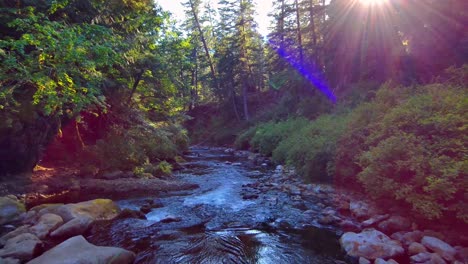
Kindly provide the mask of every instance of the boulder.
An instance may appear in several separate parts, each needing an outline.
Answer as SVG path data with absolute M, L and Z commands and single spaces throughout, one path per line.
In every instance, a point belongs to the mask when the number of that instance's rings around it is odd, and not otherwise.
M 381 232 L 374 229 L 366 229 L 360 233 L 348 232 L 342 235 L 340 239 L 341 247 L 345 250 L 348 255 L 355 257 L 363 257 L 369 259 L 384 258 L 388 258 L 400 255 L 404 253 L 404 249 L 398 241 L 390 239 L 390 238 Z
M 414 242 L 410 244 L 408 248 L 408 254 L 411 255 L 418 255 L 416 254 L 427 252 L 427 249 L 422 244 L 415 242 Z
M 411 223 L 408 219 L 401 216 L 391 216 L 390 218 L 386 220 L 379 223 L 378 225 L 378 229 L 388 234 L 390 234 L 399 231 L 407 230 L 411 227 Z
M 105 172 L 101 175 L 101 178 L 105 179 L 110 180 L 121 178 L 126 178 L 127 175 L 123 172 L 119 170 L 115 170 L 117 171 Z
M 93 219 L 89 216 L 85 215 L 81 215 L 69 221 L 58 228 L 49 235 L 54 238 L 59 237 L 70 237 L 83 234 L 83 233 L 87 231 L 90 226 L 93 222 Z
M 108 220 L 112 219 L 119 214 L 120 210 L 119 206 L 110 199 L 97 199 L 73 204 L 68 204 L 56 207 L 57 208 L 47 208 L 40 211 L 40 214 L 42 214 L 44 210 L 61 216 L 64 221 L 67 222 L 77 217 L 82 216 L 86 216 L 94 220 Z
M 425 246 L 427 248 L 438 254 L 445 259 L 449 261 L 454 261 L 455 259 L 456 250 L 452 246 L 441 240 L 437 238 L 428 236 L 424 236 L 421 241 L 421 244 Z
M 48 213 L 43 215 L 42 215 L 39 219 L 38 223 L 30 228 L 30 232 L 36 235 L 39 239 L 43 239 L 47 237 L 49 233 L 53 231 L 59 227 L 63 224 L 63 218 L 55 214 Z
M 374 264 L 388 264 L 388 262 L 381 258 L 377 258 L 376 260 L 375 258 Z
M 410 257 L 411 262 L 416 263 L 420 263 L 429 261 L 431 258 L 431 253 L 426 252 L 422 252 L 424 253 L 421 253 L 414 255 Z
M 30 264 L 74 264 L 78 263 L 95 264 L 107 263 L 118 264 L 126 264 L 133 263 L 135 257 L 134 253 L 120 248 L 95 246 L 91 244 L 82 236 L 75 236 L 65 241 L 38 257 L 27 263 Z
M 0 257 L 5 258 L 9 258 L 7 257 L 18 259 L 22 261 L 27 261 L 33 258 L 40 250 L 42 246 L 42 242 L 34 235 L 30 233 L 25 233 L 17 236 L 8 240 L 5 244 L 4 248 L 0 250 Z
M 6 196 L 4 197 L 0 197 L 0 225 L 2 225 L 15 220 L 23 213 L 26 211 L 24 205 L 13 196 Z

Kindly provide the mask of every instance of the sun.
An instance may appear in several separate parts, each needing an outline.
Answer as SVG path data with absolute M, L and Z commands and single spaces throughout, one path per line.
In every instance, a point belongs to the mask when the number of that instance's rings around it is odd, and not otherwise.
M 361 3 L 368 6 L 373 5 L 381 5 L 388 1 L 386 0 L 359 0 Z

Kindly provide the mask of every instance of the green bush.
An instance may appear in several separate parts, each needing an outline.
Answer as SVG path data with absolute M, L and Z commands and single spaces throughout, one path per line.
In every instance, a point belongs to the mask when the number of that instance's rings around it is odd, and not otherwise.
M 250 142 L 255 135 L 255 134 L 257 130 L 257 126 L 252 126 L 240 134 L 236 139 L 234 143 L 234 145 L 237 149 L 248 150 L 251 146 L 250 147 Z
M 280 142 L 273 151 L 273 161 L 280 163 L 284 163 L 294 166 L 302 176 L 311 181 L 330 181 L 334 174 L 334 162 L 337 139 L 341 136 L 345 129 L 347 122 L 347 114 L 340 115 L 323 115 L 313 121 L 309 121 L 305 126 L 294 131 L 291 136 Z
M 357 176 L 367 192 L 376 197 L 389 197 L 406 202 L 412 206 L 415 212 L 419 213 L 429 219 L 439 219 L 448 211 L 454 211 L 467 202 L 465 195 L 467 183 L 468 167 L 468 161 L 466 157 L 468 153 L 468 137 L 466 121 L 468 117 L 468 98 L 462 90 L 438 84 L 418 88 L 416 94 L 388 111 L 379 119 L 370 124 L 371 129 L 368 137 L 364 143 L 369 148 L 359 155 L 359 165 L 362 170 Z M 468 215 L 458 210 L 458 217 L 468 223 Z
M 295 119 L 289 119 L 286 121 L 276 123 L 272 122 L 265 123 L 258 125 L 255 134 L 251 140 L 250 144 L 254 150 L 258 151 L 262 154 L 267 156 L 271 156 L 274 150 L 278 145 L 281 141 L 292 135 L 293 132 L 297 131 L 306 126 L 309 122 L 309 120 L 302 118 L 297 118 Z

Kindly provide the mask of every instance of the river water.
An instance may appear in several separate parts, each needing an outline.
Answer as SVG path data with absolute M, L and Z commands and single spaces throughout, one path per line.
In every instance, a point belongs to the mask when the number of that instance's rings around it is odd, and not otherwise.
M 163 206 L 152 209 L 146 216 L 146 220 L 131 218 L 98 223 L 86 237 L 92 243 L 97 245 L 122 247 L 137 253 L 136 263 L 270 263 L 347 263 L 338 243 L 340 231 L 335 229 L 319 225 L 316 218 L 321 207 L 315 205 L 313 201 L 298 201 L 289 193 L 285 193 L 273 188 L 260 189 L 255 187 L 262 183 L 268 182 L 274 187 L 277 183 L 271 181 L 274 174 L 273 170 L 248 165 L 248 159 L 224 153 L 222 149 L 194 148 L 186 158 L 187 162 L 183 164 L 184 169 L 176 173 L 175 177 L 181 180 L 197 184 L 201 187 L 192 191 L 175 192 L 156 197 L 149 192 L 142 198 L 117 201 L 121 207 L 137 210 L 144 204 L 154 199 Z

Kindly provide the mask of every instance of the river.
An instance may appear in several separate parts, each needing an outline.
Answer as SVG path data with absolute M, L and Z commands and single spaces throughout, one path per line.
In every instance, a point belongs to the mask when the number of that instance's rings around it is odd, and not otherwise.
M 274 263 L 348 263 L 337 241 L 342 231 L 318 224 L 316 217 L 320 212 L 321 208 L 316 200 L 301 200 L 274 187 L 281 183 L 275 175 L 274 170 L 259 166 L 250 166 L 246 157 L 239 157 L 225 153 L 223 149 L 203 148 L 191 148 L 190 154 L 185 157 L 187 161 L 174 177 L 187 182 L 198 184 L 200 188 L 191 191 L 175 192 L 156 197 L 149 193 L 140 198 L 121 200 L 117 202 L 121 207 L 137 210 L 144 204 L 150 202 L 162 203 L 162 207 L 155 208 L 146 214 L 146 220 L 131 218 L 102 222 L 94 226 L 86 237 L 90 242 L 97 245 L 122 247 L 137 253 L 136 263 L 257 263 L 261 264 Z

